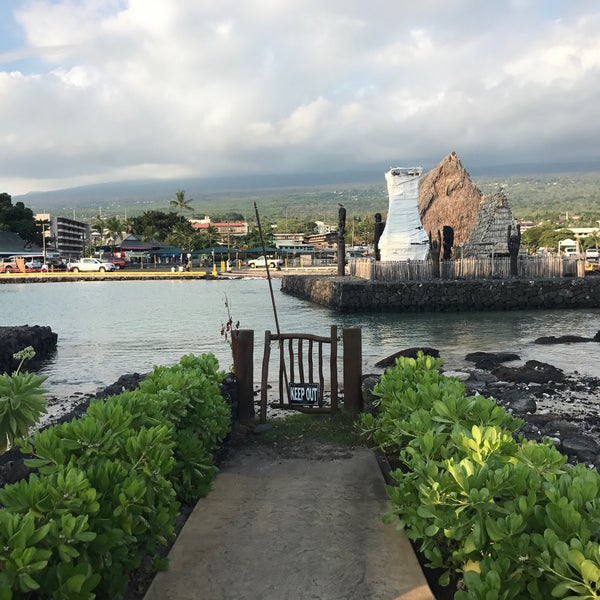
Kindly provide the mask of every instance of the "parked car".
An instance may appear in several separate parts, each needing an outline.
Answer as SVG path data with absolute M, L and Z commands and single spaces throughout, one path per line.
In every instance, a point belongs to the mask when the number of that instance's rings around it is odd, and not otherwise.
M 127 263 L 126 259 L 120 258 L 111 258 L 110 261 L 114 264 L 116 269 L 123 269 L 126 267 Z
M 44 264 L 40 261 L 35 259 L 26 262 L 25 265 L 28 272 L 31 271 L 40 271 L 43 265 Z
M 99 260 L 110 262 L 115 265 L 115 269 L 124 269 L 127 265 L 127 261 L 123 258 L 114 256 L 110 254 L 106 254 Z
M 283 264 L 283 260 L 276 258 L 271 257 L 265 258 L 263 255 L 255 259 L 248 260 L 248 266 L 252 268 L 266 268 L 267 264 L 271 268 L 280 268 Z
M 599 252 L 598 248 L 588 248 L 585 253 L 586 259 L 589 262 L 598 262 L 599 256 Z
M 95 258 L 83 258 L 78 261 L 70 263 L 67 266 L 68 270 L 74 272 L 96 272 L 115 271 L 116 268 L 114 264 L 110 262 L 104 262 Z
M 16 261 L 12 260 L 3 260 L 1 261 L 0 262 L 0 273 L 5 273 L 18 272 L 19 270 L 17 266 Z

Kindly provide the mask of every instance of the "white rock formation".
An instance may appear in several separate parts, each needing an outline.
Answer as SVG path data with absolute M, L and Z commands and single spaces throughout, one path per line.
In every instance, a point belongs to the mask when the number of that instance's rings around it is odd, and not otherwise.
M 418 207 L 419 182 L 422 171 L 421 167 L 404 168 L 396 167 L 388 170 L 385 174 L 388 189 L 389 201 L 389 208 L 384 230 L 379 241 L 381 261 L 418 260 L 426 260 L 429 249 L 429 240 L 420 220 Z

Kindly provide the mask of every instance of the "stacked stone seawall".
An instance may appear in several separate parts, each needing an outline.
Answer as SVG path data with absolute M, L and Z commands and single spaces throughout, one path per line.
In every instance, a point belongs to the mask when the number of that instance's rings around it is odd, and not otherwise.
M 494 310 L 556 309 L 575 308 L 600 308 L 600 277 L 570 278 L 535 280 L 507 279 L 497 280 L 446 280 L 399 282 L 372 282 L 353 277 L 285 275 L 282 280 L 281 291 L 343 312 L 378 311 L 423 312 Z

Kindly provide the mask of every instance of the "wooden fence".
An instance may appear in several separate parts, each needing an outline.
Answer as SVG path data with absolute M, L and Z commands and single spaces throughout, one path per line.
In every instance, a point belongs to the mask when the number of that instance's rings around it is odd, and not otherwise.
M 424 281 L 434 279 L 432 261 L 391 261 L 381 262 L 368 259 L 354 259 L 349 261 L 349 274 L 373 281 Z M 487 257 L 485 258 L 460 258 L 440 262 L 440 278 L 449 280 L 464 279 L 510 278 L 510 257 Z M 518 257 L 517 268 L 518 278 L 537 279 L 571 276 L 584 276 L 584 261 L 576 257 L 567 257 L 552 255 L 534 257 L 525 255 Z

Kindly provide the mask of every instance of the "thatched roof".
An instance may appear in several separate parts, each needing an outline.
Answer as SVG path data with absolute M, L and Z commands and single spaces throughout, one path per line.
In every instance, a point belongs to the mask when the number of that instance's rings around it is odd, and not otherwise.
M 490 255 L 492 251 L 496 254 L 508 254 L 507 238 L 508 234 L 508 227 L 511 226 L 513 231 L 516 231 L 516 223 L 507 198 L 502 190 L 491 195 L 484 196 L 477 213 L 477 219 L 468 241 L 468 245 L 464 249 L 464 256 L 485 256 Z
M 467 242 L 475 223 L 482 196 L 481 191 L 474 185 L 455 152 L 447 156 L 433 169 L 423 176 L 420 185 L 418 205 L 420 218 L 426 232 L 436 239 L 438 231 L 442 231 L 444 225 L 451 226 L 454 230 L 454 246 Z

